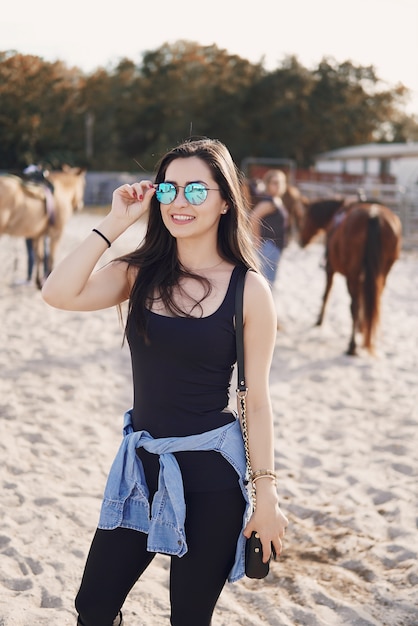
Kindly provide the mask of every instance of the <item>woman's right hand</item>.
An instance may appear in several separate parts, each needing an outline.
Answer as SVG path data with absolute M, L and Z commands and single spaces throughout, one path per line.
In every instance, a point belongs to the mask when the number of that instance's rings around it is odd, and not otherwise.
M 112 198 L 112 204 L 110 214 L 113 217 L 126 222 L 128 227 L 148 213 L 150 206 L 151 199 L 155 192 L 155 188 L 153 184 L 150 180 L 144 180 L 133 184 L 125 184 L 114 190 Z

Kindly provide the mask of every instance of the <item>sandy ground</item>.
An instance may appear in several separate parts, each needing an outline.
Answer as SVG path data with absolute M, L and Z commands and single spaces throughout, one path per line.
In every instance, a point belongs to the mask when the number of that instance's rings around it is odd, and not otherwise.
M 381 328 L 376 358 L 362 352 L 356 358 L 345 356 L 350 328 L 348 295 L 342 277 L 337 276 L 323 327 L 314 327 L 324 286 L 323 249 L 318 242 L 303 250 L 293 243 L 284 252 L 274 292 L 282 328 L 278 335 L 271 377 L 271 391 L 276 425 L 276 457 L 282 506 L 290 521 L 283 555 L 263 582 L 246 579 L 223 589 L 212 626 L 411 626 L 418 624 L 417 508 L 418 438 L 418 255 L 412 251 L 404 253 L 391 272 L 383 299 Z M 131 406 L 130 360 L 126 347 L 121 347 L 122 332 L 115 309 L 92 313 L 66 313 L 47 306 L 34 286 L 12 286 L 25 275 L 25 254 L 22 240 L 3 237 L 0 241 L 0 443 L 1 456 L 0 507 L 0 626 L 75 626 L 73 602 L 96 523 L 107 473 L 120 442 L 123 412 Z M 127 626 L 156 626 L 170 623 L 167 590 L 169 558 L 159 555 L 126 601 L 124 610 Z M 101 219 L 90 211 L 71 218 L 60 249 L 61 255 L 72 248 Z M 134 246 L 142 231 L 133 227 L 111 251 L 116 254 Z

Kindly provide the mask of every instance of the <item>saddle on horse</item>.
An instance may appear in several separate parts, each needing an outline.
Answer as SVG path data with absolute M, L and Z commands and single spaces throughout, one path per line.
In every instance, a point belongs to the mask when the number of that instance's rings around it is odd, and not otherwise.
M 22 184 L 26 193 L 31 196 L 40 200 L 44 201 L 49 224 L 52 225 L 55 223 L 55 212 L 54 187 L 47 177 L 47 172 L 38 166 L 29 166 L 23 171 Z

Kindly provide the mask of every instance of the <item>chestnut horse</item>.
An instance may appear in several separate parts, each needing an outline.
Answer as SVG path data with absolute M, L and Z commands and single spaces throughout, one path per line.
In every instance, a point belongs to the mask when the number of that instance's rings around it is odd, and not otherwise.
M 42 270 L 44 263 L 44 239 L 46 235 L 50 239 L 47 274 L 53 269 L 58 244 L 62 237 L 65 226 L 74 211 L 80 210 L 84 207 L 85 170 L 80 168 L 72 168 L 64 166 L 63 171 L 49 172 L 48 179 L 54 187 L 52 209 L 47 211 L 47 196 L 45 190 L 39 185 L 25 181 L 17 176 L 7 174 L 0 177 L 0 233 L 33 240 L 33 244 L 35 256 L 36 280 L 37 287 L 41 287 L 43 279 Z
M 351 301 L 352 330 L 347 355 L 356 355 L 356 330 L 363 334 L 364 346 L 373 355 L 375 335 L 380 320 L 380 301 L 388 273 L 400 254 L 402 229 L 400 219 L 386 206 L 372 201 L 347 203 L 342 199 L 337 200 L 329 199 L 315 201 L 306 205 L 304 223 L 300 233 L 300 243 L 303 248 L 321 231 L 325 231 L 326 259 L 326 286 L 317 325 L 321 326 L 335 271 L 345 276 Z

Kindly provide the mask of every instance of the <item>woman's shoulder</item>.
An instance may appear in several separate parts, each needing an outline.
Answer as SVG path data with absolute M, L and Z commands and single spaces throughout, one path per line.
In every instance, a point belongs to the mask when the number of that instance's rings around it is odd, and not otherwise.
M 253 270 L 249 270 L 246 275 L 244 295 L 249 297 L 251 301 L 257 305 L 257 298 L 261 298 L 264 302 L 264 299 L 271 299 L 271 290 L 267 281 L 262 274 L 258 272 Z
M 247 329 L 252 329 L 255 338 L 261 333 L 271 336 L 275 335 L 277 324 L 277 319 L 274 302 L 271 290 L 269 285 L 265 278 L 260 273 L 253 271 L 248 271 L 246 277 L 244 293 L 244 317 Z

